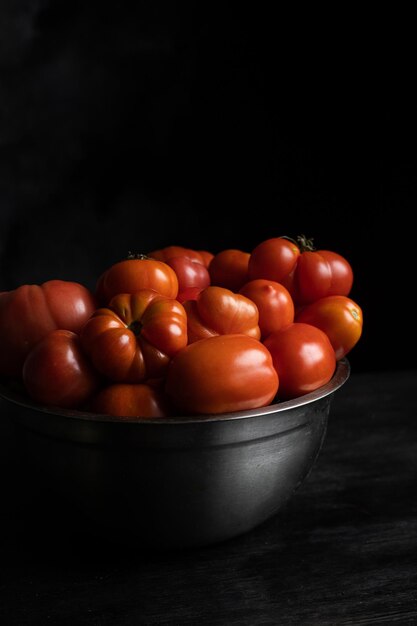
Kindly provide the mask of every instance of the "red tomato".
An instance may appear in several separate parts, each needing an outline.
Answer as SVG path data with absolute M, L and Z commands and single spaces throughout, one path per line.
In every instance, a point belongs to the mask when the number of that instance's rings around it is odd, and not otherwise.
M 61 329 L 68 330 L 78 333 L 85 322 L 92 314 L 96 306 L 94 298 L 90 291 L 82 285 L 76 282 L 57 280 L 51 280 L 40 285 L 23 285 L 12 291 L 1 293 L 0 298 L 0 374 L 8 376 L 21 376 L 23 363 L 28 353 L 35 344 L 52 330 Z
M 342 256 L 334 252 L 325 250 L 319 250 L 318 253 L 328 263 L 331 273 L 331 284 L 326 296 L 337 295 L 348 296 L 351 290 L 353 282 L 353 273 L 352 268 L 348 261 Z
M 198 252 L 201 257 L 202 257 L 203 263 L 207 269 L 209 266 L 211 262 L 214 257 L 213 253 L 210 252 L 205 250 L 199 250 Z
M 210 276 L 208 270 L 202 263 L 194 261 L 185 256 L 171 257 L 166 262 L 176 273 L 178 281 L 178 294 L 190 288 L 198 288 L 201 290 L 210 285 Z
M 210 286 L 202 291 L 196 300 L 189 300 L 183 304 L 187 314 L 188 339 L 189 343 L 205 338 L 218 335 L 239 333 L 260 339 L 259 316 L 255 303 L 242 295 L 236 294 L 229 290 L 219 287 Z
M 168 403 L 163 392 L 147 384 L 134 384 L 116 383 L 106 387 L 98 392 L 89 405 L 89 410 L 97 413 L 106 414 L 126 419 L 137 417 L 145 418 L 166 417 L 170 415 Z
M 296 305 L 305 305 L 329 295 L 348 295 L 353 284 L 353 273 L 350 264 L 340 255 L 334 252 L 323 250 L 315 251 L 312 241 L 300 235 L 297 239 L 299 246 L 296 242 L 283 238 L 270 239 L 261 243 L 252 253 L 249 265 L 249 278 L 259 278 L 270 279 L 283 284 L 289 291 Z
M 273 366 L 270 352 L 258 341 L 245 335 L 234 334 L 207 338 L 189 345 L 175 356 L 169 368 L 166 385 L 167 394 L 179 410 L 194 414 L 215 414 L 261 407 L 269 404 L 275 397 L 278 387 L 278 376 Z
M 187 344 L 187 320 L 184 308 L 178 301 L 166 298 L 154 291 L 143 289 L 134 294 L 119 294 L 110 301 L 108 308 L 98 309 L 87 322 L 80 333 L 83 347 L 97 369 L 112 381 L 135 383 L 163 376 L 172 356 Z
M 197 300 L 202 290 L 202 289 L 194 287 L 195 288 L 190 288 L 178 293 L 177 300 L 182 304 L 189 300 Z
M 226 249 L 215 255 L 210 263 L 209 270 L 212 285 L 223 287 L 236 292 L 248 281 L 248 267 L 250 254 L 237 249 Z
M 309 324 L 321 329 L 328 337 L 332 345 L 338 360 L 344 357 L 357 343 L 362 333 L 363 321 L 362 309 L 352 300 L 344 296 L 328 296 L 317 301 L 305 307 L 297 314 L 296 321 Z
M 127 293 L 132 294 L 142 289 L 151 289 L 159 293 L 167 298 L 176 298 L 178 291 L 178 280 L 174 270 L 165 263 L 157 260 L 139 255 L 137 256 L 133 255 L 127 259 L 116 263 L 109 268 L 99 277 L 96 289 L 96 293 L 98 301 L 103 304 L 108 304 L 112 297 L 121 293 Z
M 245 284 L 241 289 L 239 293 L 247 297 L 255 303 L 259 312 L 259 325 L 263 339 L 271 333 L 284 327 L 290 324 L 294 321 L 294 305 L 290 294 L 284 286 L 274 281 L 262 279 L 255 279 Z
M 278 237 L 265 240 L 262 242 L 252 251 L 249 261 L 249 280 L 260 278 L 271 280 L 281 283 L 284 278 L 289 275 L 295 267 L 300 254 L 300 250 L 294 242 L 282 237 Z
M 170 258 L 180 257 L 184 256 L 193 261 L 201 264 L 206 265 L 207 255 L 211 254 L 203 251 L 198 251 L 181 246 L 167 246 L 167 247 L 157 250 L 150 252 L 148 256 L 163 262 L 167 262 Z
M 97 374 L 82 351 L 78 335 L 70 331 L 62 330 L 54 330 L 40 340 L 27 356 L 23 368 L 23 381 L 26 389 L 31 397 L 39 403 L 66 408 L 77 408 L 83 405 L 92 395 L 98 387 L 99 381 Z
M 264 342 L 264 344 L 270 352 L 280 380 L 280 390 L 279 397 L 284 400 L 300 396 L 319 388 L 331 379 L 335 370 L 336 362 L 334 351 L 328 338 L 324 332 L 317 328 L 308 324 L 300 323 L 294 323 L 270 334 Z

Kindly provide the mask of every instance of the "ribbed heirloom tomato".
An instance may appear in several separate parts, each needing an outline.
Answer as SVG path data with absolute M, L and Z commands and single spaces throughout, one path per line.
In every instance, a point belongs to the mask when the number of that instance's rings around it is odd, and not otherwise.
M 176 298 L 178 291 L 178 280 L 174 270 L 164 262 L 149 258 L 143 255 L 132 255 L 126 259 L 114 264 L 102 273 L 97 282 L 96 291 L 96 295 L 99 303 L 105 305 L 109 303 L 112 297 L 118 294 L 125 293 L 132 294 L 141 289 L 151 289 L 168 298 Z
M 187 316 L 188 339 L 189 343 L 202 339 L 218 335 L 241 333 L 258 339 L 260 338 L 259 317 L 258 310 L 254 302 L 242 295 L 236 294 L 229 290 L 220 287 L 210 286 L 203 290 L 195 300 L 185 302 L 184 306 Z
M 274 398 L 278 389 L 278 376 L 273 366 L 271 354 L 259 341 L 249 336 L 238 334 L 213 336 L 190 344 L 176 355 L 169 366 L 166 385 L 166 391 L 173 403 L 179 410 L 195 414 L 215 414 L 261 407 L 269 404 Z
M 97 369 L 111 381 L 120 382 L 136 383 L 163 376 L 173 355 L 187 345 L 187 322 L 185 310 L 178 301 L 162 296 L 156 292 L 148 289 L 143 289 L 134 294 L 119 294 L 112 299 L 107 308 L 98 309 L 84 326 L 81 332 L 81 339 L 83 347 Z
M 72 331 L 78 333 L 83 325 L 93 312 L 96 306 L 94 298 L 90 291 L 82 285 L 76 282 L 59 280 L 51 280 L 39 285 L 23 285 L 12 291 L 0 293 L 0 375 L 13 376 L 22 376 L 22 368 L 25 358 L 33 346 L 52 330 L 61 329 Z
M 147 384 L 138 384 L 116 383 L 110 385 L 99 391 L 97 395 L 93 398 L 89 406 L 89 410 L 99 413 L 115 416 L 127 419 L 137 417 L 145 418 L 166 417 L 170 415 L 170 412 L 166 398 L 162 391 Z
M 54 330 L 41 339 L 32 349 L 25 360 L 23 368 L 23 382 L 30 396 L 35 400 L 46 405 L 52 405 L 64 408 L 79 408 L 95 393 L 99 384 L 99 376 L 83 353 L 78 335 L 70 331 L 62 330 Z

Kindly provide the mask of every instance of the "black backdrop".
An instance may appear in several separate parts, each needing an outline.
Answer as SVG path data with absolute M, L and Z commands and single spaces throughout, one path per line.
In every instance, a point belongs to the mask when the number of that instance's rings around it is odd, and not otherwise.
M 0 289 L 11 289 L 25 282 L 40 282 L 53 278 L 78 280 L 93 288 L 99 273 L 130 250 L 141 252 L 173 243 L 216 252 L 229 246 L 249 250 L 266 237 L 303 234 L 314 237 L 318 247 L 337 250 L 352 262 L 356 278 L 352 296 L 364 308 L 365 324 L 363 339 L 350 356 L 355 370 L 410 367 L 414 362 L 409 346 L 410 304 L 414 260 L 411 221 L 416 201 L 415 103 L 412 98 L 414 77 L 404 18 L 399 28 L 388 18 L 383 26 L 374 16 L 366 21 L 364 15 L 302 15 L 269 14 L 264 8 L 211 7 L 194 14 L 174 4 L 154 2 L 134 9 L 99 2 L 3 1 L 0 8 Z

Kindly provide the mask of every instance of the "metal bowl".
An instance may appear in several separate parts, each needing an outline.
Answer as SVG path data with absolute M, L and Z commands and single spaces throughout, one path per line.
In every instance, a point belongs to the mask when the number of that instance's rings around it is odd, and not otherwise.
M 18 440 L 32 484 L 47 490 L 53 507 L 59 505 L 74 513 L 84 526 L 102 533 L 132 533 L 148 545 L 176 547 L 208 544 L 230 538 L 250 530 L 278 512 L 311 470 L 324 440 L 331 401 L 335 392 L 346 382 L 351 372 L 346 359 L 339 362 L 332 380 L 320 389 L 296 399 L 270 405 L 264 408 L 219 415 L 126 421 L 106 416 L 40 406 L 2 385 L 0 395 L 12 404 L 9 412 L 18 429 Z

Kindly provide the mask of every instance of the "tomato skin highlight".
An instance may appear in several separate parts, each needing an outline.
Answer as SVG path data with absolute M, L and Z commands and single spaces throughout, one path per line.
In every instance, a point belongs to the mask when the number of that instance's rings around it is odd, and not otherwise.
M 255 247 L 250 256 L 248 271 L 248 278 L 251 280 L 259 278 L 271 280 L 281 283 L 284 278 L 293 271 L 300 255 L 300 250 L 294 242 L 282 237 L 278 237 L 265 240 Z
M 293 399 L 315 390 L 328 382 L 333 376 L 336 366 L 336 360 L 334 351 L 328 338 L 324 332 L 317 328 L 308 324 L 295 322 L 290 325 L 269 335 L 263 343 L 271 353 L 275 369 L 278 374 L 280 383 L 279 398 L 283 400 Z
M 262 338 L 267 337 L 270 333 L 280 329 L 290 324 L 294 321 L 294 306 L 293 301 L 289 292 L 283 285 L 274 281 L 263 279 L 255 279 L 245 284 L 239 291 L 240 294 L 245 296 L 254 302 L 258 308 L 259 316 L 259 324 Z
M 211 280 L 211 284 L 215 286 L 219 286 L 230 290 L 236 292 L 248 281 L 248 270 L 250 254 L 237 249 L 226 249 L 215 255 L 210 264 L 209 269 Z
M 112 299 L 107 308 L 98 309 L 82 328 L 81 335 L 82 347 L 90 357 L 97 370 L 113 382 L 139 383 L 154 378 L 158 378 L 164 375 L 172 356 L 187 345 L 187 320 L 184 308 L 177 300 L 163 297 L 155 291 L 143 289 L 134 294 L 119 294 Z
M 78 335 L 67 330 L 54 330 L 38 342 L 25 359 L 22 376 L 25 387 L 31 397 L 36 401 L 42 404 L 56 406 L 64 408 L 79 408 L 91 397 L 98 387 L 100 381 L 97 373 L 83 352 Z
M 210 286 L 200 292 L 196 300 L 189 300 L 183 304 L 187 314 L 187 322 L 188 342 L 191 343 L 211 336 L 241 333 L 259 339 L 261 335 L 259 325 L 259 314 L 255 303 L 244 296 L 221 287 Z
M 178 280 L 174 270 L 164 262 L 149 258 L 129 258 L 116 263 L 102 273 L 97 282 L 96 290 L 96 294 L 98 302 L 105 305 L 109 303 L 112 298 L 117 295 L 123 293 L 133 294 L 142 289 L 151 289 L 168 298 L 176 298 L 178 291 Z
M 156 388 L 147 384 L 137 384 L 115 383 L 100 390 L 97 395 L 93 398 L 89 405 L 89 410 L 97 413 L 110 415 L 127 420 L 130 418 L 147 418 L 168 417 L 170 414 L 168 403 L 163 392 Z
M 273 366 L 270 352 L 257 340 L 242 334 L 232 334 L 212 337 L 190 344 L 173 358 L 169 367 L 165 389 L 169 397 L 178 410 L 193 414 L 217 414 L 267 406 L 275 397 L 279 383 L 277 373 Z
M 197 288 L 201 290 L 210 285 L 210 276 L 208 270 L 202 263 L 192 260 L 185 256 L 171 257 L 165 262 L 175 271 L 178 281 L 178 293 L 181 293 L 188 289 Z
M 39 285 L 22 285 L 14 290 L 0 294 L 0 375 L 20 377 L 24 361 L 27 355 L 35 344 L 53 330 L 62 329 L 78 333 L 85 322 L 91 315 L 96 307 L 96 302 L 91 292 L 82 284 L 70 281 L 51 280 Z
M 336 295 L 323 298 L 303 308 L 296 316 L 296 321 L 299 322 L 310 324 L 322 330 L 328 337 L 333 347 L 337 360 L 339 360 L 348 354 L 360 339 L 362 333 L 363 323 L 363 314 L 361 308 L 352 300 L 345 296 L 338 296 Z

